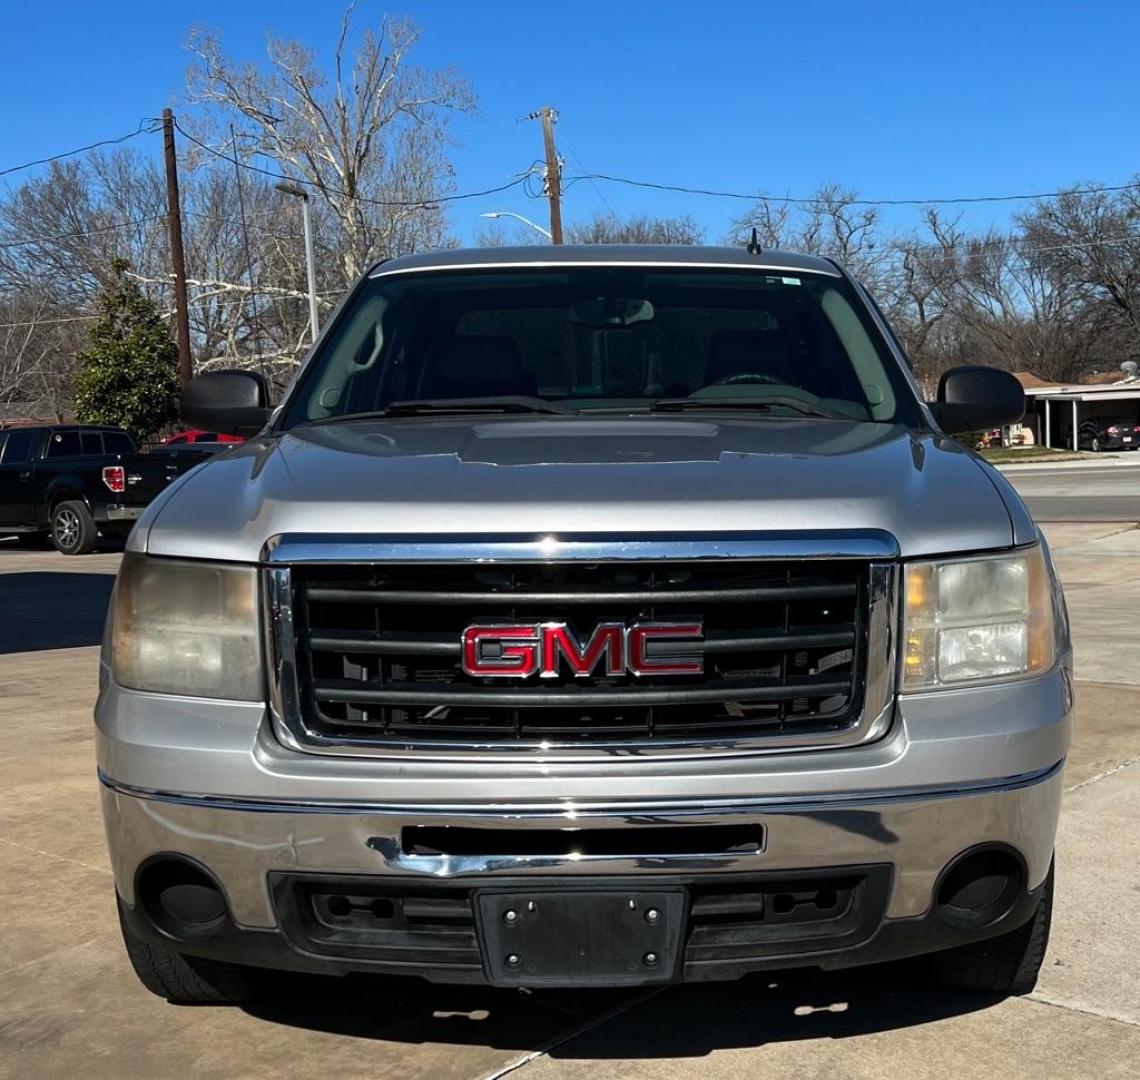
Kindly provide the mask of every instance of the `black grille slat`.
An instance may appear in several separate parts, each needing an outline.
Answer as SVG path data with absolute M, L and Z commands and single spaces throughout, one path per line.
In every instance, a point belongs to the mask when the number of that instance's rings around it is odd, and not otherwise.
M 341 681 L 316 681 L 313 694 L 318 702 L 357 702 L 380 705 L 413 702 L 429 705 L 519 707 L 582 707 L 723 702 L 726 698 L 741 702 L 780 700 L 801 696 L 821 697 L 849 690 L 849 681 L 825 680 L 798 683 L 744 684 L 711 683 L 698 689 L 683 687 L 637 687 L 591 690 L 568 687 L 550 690 L 527 687 L 509 690 L 493 689 L 476 686 L 460 689 L 428 689 L 426 684 L 387 683 L 377 687 Z
M 710 589 L 677 589 L 589 592 L 442 592 L 400 589 L 396 590 L 350 589 L 311 586 L 306 590 L 309 602 L 386 605 L 403 604 L 438 605 L 500 605 L 547 604 L 556 605 L 650 603 L 658 605 L 672 603 L 782 602 L 790 600 L 847 598 L 855 595 L 855 584 L 824 584 Z
M 866 647 L 869 564 L 851 561 L 678 560 L 655 563 L 384 564 L 326 565 L 293 568 L 294 613 L 304 730 L 310 736 L 365 745 L 426 746 L 541 745 L 545 747 L 634 746 L 667 740 L 681 743 L 785 734 L 830 735 L 856 723 L 861 705 Z M 583 642 L 599 622 L 656 622 L 702 622 L 704 675 L 607 676 L 600 669 L 587 677 L 478 678 L 462 672 L 460 637 L 468 624 L 567 622 Z M 690 643 L 661 641 L 654 655 L 691 655 Z
M 310 649 L 321 652 L 335 652 L 366 653 L 380 655 L 407 655 L 460 656 L 461 646 L 456 636 L 445 637 L 431 633 L 413 634 L 407 633 L 399 634 L 379 632 L 367 637 L 349 633 L 340 633 L 322 630 L 316 633 L 308 633 L 306 640 Z

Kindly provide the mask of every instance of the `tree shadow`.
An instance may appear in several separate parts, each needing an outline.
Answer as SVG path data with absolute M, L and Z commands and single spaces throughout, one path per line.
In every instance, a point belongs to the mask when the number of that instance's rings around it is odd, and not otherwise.
M 31 571 L 0 574 L 0 654 L 100 645 L 108 605 L 115 578 L 114 572 Z

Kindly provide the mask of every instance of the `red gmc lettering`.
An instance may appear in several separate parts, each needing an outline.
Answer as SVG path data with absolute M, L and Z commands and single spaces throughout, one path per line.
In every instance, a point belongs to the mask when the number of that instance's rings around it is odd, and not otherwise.
M 574 632 L 564 623 L 547 623 L 542 625 L 543 657 L 541 668 L 541 677 L 556 677 L 560 672 L 560 660 L 565 659 L 572 674 L 577 677 L 584 677 L 592 674 L 604 653 L 605 659 L 605 675 L 610 676 L 619 676 L 624 673 L 624 625 L 619 623 L 605 623 L 597 625 L 584 646 L 580 645 Z
M 652 656 L 648 655 L 649 642 L 678 641 L 700 642 L 703 637 L 702 627 L 699 623 L 685 624 L 661 624 L 651 623 L 633 625 L 627 632 L 628 655 L 627 666 L 632 673 L 640 675 L 700 675 L 703 671 L 703 659 L 698 655 L 682 655 Z
M 500 625 L 472 625 L 464 629 L 462 637 L 463 669 L 469 675 L 490 676 L 523 677 L 535 674 L 539 668 L 539 627 L 535 625 L 504 626 Z M 499 643 L 498 655 L 486 655 L 490 643 Z
M 573 677 L 588 677 L 597 673 L 614 678 L 627 672 L 637 675 L 701 675 L 704 665 L 699 646 L 704 637 L 701 623 L 648 623 L 629 626 L 616 622 L 598 624 L 583 643 L 565 622 L 552 622 L 537 624 L 468 626 L 462 634 L 462 667 L 466 674 L 478 677 L 525 677 L 537 674 L 550 679 L 563 673 L 563 663 Z M 653 650 L 653 643 L 692 642 L 692 649 Z

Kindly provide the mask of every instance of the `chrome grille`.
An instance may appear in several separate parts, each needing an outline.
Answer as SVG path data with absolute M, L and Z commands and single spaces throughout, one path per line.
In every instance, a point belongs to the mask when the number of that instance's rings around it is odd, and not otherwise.
M 814 743 L 844 741 L 867 720 L 868 649 L 890 652 L 890 619 L 882 609 L 893 604 L 893 570 L 862 559 L 730 559 L 701 560 L 400 563 L 307 564 L 271 571 L 277 624 L 286 623 L 292 650 L 278 666 L 279 713 L 298 742 L 309 746 L 444 750 L 464 748 L 541 749 L 653 748 L 759 739 Z M 460 635 L 469 623 L 563 620 L 584 634 L 603 621 L 694 620 L 704 623 L 704 674 L 693 676 L 488 679 L 466 676 L 460 667 Z M 884 680 L 876 678 L 871 706 L 881 712 Z M 872 610 L 880 610 L 874 634 Z

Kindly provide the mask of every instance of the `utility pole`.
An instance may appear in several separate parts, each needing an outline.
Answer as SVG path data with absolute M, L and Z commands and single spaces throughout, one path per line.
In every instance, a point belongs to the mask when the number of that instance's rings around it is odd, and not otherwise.
M 554 142 L 553 126 L 556 119 L 555 111 L 550 106 L 544 106 L 536 114 L 542 121 L 545 157 L 545 185 L 550 207 L 551 238 L 553 244 L 559 245 L 563 244 L 563 235 L 561 215 L 561 169 Z
M 178 353 L 179 375 L 183 385 L 189 382 L 193 376 L 189 326 L 187 288 L 174 135 L 174 118 L 171 108 L 164 108 L 162 116 L 168 209 L 167 220 L 173 277 L 175 318 Z

